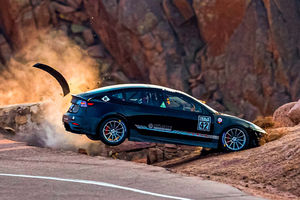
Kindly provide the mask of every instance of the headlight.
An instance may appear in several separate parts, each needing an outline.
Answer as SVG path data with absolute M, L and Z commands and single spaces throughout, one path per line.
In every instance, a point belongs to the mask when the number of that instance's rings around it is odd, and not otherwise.
M 258 131 L 264 133 L 265 133 L 267 132 L 260 127 L 252 123 L 251 122 L 250 126 L 253 130 Z

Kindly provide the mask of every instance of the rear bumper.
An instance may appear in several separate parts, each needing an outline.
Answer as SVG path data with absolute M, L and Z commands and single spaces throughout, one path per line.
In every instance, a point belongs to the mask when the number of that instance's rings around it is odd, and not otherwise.
M 70 113 L 66 113 L 65 115 L 64 113 L 62 120 L 66 131 L 79 134 L 85 134 L 86 132 L 84 128 L 83 129 L 84 122 L 83 118 Z
M 85 116 L 81 116 L 77 114 L 71 113 L 65 113 L 62 118 L 63 123 L 66 131 L 71 132 L 77 134 L 86 134 L 95 135 L 96 133 L 96 126 L 97 122 L 93 118 L 89 118 Z

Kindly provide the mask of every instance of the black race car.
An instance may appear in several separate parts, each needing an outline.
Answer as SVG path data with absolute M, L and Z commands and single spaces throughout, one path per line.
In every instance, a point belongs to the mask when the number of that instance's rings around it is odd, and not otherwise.
M 257 143 L 259 137 L 267 133 L 263 129 L 248 121 L 232 116 L 220 113 L 203 103 L 189 95 L 179 91 L 159 86 L 144 84 L 125 84 L 105 87 L 77 95 L 73 95 L 72 104 L 67 113 L 63 115 L 63 120 L 66 130 L 74 133 L 85 134 L 92 140 L 100 140 L 105 144 L 113 146 L 121 144 L 127 138 L 132 141 L 136 141 L 179 144 L 199 146 L 211 148 L 222 148 L 229 151 L 239 151 Z

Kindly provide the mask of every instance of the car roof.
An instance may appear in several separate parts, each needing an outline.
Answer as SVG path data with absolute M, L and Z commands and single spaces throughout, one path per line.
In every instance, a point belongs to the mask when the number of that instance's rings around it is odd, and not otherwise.
M 148 84 L 116 84 L 118 85 L 107 86 L 103 87 L 93 90 L 80 94 L 80 96 L 91 96 L 91 95 L 100 93 L 113 91 L 117 90 L 128 89 L 136 89 L 140 88 L 145 89 L 153 88 L 156 89 L 160 89 L 170 91 L 178 91 L 165 87 L 156 85 Z

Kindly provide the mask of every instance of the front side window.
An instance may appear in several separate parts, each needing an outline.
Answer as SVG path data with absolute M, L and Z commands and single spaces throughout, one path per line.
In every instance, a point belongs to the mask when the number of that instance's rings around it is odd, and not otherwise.
M 165 107 L 169 109 L 173 109 L 182 111 L 197 112 L 202 112 L 201 106 L 195 102 L 191 99 L 180 94 L 170 92 L 166 92 L 165 95 L 164 101 L 165 105 Z

